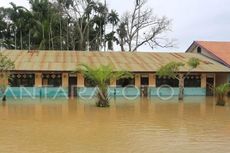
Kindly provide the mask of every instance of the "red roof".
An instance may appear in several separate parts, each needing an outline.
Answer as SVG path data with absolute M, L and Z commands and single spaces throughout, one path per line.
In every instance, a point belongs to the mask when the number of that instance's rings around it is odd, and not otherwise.
M 217 57 L 218 58 L 224 63 L 230 67 L 230 42 L 221 42 L 205 41 L 195 41 L 195 43 L 206 50 L 211 54 Z

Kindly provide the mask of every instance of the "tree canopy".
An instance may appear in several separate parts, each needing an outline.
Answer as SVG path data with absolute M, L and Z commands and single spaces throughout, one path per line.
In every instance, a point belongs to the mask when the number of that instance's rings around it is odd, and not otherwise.
M 10 3 L 11 6 L 7 8 L 1 7 L 0 10 L 0 46 L 7 49 L 42 50 L 78 50 L 85 51 L 89 50 L 94 51 L 105 49 L 106 50 L 113 50 L 115 44 L 119 45 L 122 51 L 131 51 L 130 47 L 136 37 L 137 33 L 139 33 L 141 37 L 146 37 L 145 41 L 140 41 L 137 46 L 133 46 L 136 50 L 141 46 L 152 41 L 160 43 L 157 39 L 158 34 L 163 33 L 168 30 L 170 21 L 164 17 L 161 18 L 154 15 L 150 9 L 145 9 L 141 6 L 144 5 L 141 0 L 140 5 L 135 7 L 135 17 L 132 21 L 133 30 L 129 30 L 127 29 L 130 24 L 130 20 L 127 20 L 126 16 L 120 17 L 117 11 L 113 9 L 109 9 L 106 4 L 95 0 L 55 0 L 51 1 L 47 0 L 29 0 L 30 8 L 28 9 L 22 6 L 18 6 L 14 3 Z M 147 38 L 147 31 L 143 34 L 143 29 L 148 28 L 151 32 L 152 36 Z M 139 24 L 137 24 L 137 11 L 140 10 Z M 152 19 L 146 20 L 149 16 Z
M 191 74 L 191 70 L 195 68 L 200 64 L 200 60 L 197 58 L 193 57 L 188 60 L 186 64 L 185 64 L 181 62 L 176 62 L 174 61 L 170 62 L 167 64 L 163 66 L 157 71 L 157 75 L 161 77 L 167 76 L 171 78 L 178 79 L 180 78 L 178 77 L 181 72 L 180 73 L 180 69 L 183 67 L 185 68 L 187 65 L 188 69 L 187 74 L 183 76 L 186 77 L 190 72 Z
M 165 76 L 170 78 L 177 79 L 179 82 L 179 100 L 183 100 L 184 94 L 184 80 L 191 72 L 194 69 L 200 65 L 200 60 L 198 58 L 192 57 L 185 63 L 181 62 L 177 62 L 173 61 L 167 64 L 162 66 L 157 72 L 157 75 L 160 77 L 165 77 Z M 180 72 L 181 68 L 182 68 L 186 69 L 187 67 L 186 73 Z

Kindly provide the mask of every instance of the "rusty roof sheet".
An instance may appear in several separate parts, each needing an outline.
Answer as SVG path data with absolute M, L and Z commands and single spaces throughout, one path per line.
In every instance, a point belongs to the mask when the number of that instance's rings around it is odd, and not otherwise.
M 189 60 L 189 58 L 194 57 L 201 59 L 201 64 L 197 68 L 192 71 L 195 72 L 230 72 L 230 69 L 210 59 L 195 53 L 175 53 L 137 52 L 91 52 L 69 51 L 24 51 L 6 50 L 1 52 L 7 56 L 15 62 L 15 70 L 20 71 L 74 71 L 79 64 L 87 64 L 91 66 L 108 65 L 112 65 L 115 71 L 118 70 L 125 70 L 133 72 L 155 72 L 162 66 L 172 61 L 185 62 Z M 181 69 L 181 71 L 185 71 L 188 69 Z

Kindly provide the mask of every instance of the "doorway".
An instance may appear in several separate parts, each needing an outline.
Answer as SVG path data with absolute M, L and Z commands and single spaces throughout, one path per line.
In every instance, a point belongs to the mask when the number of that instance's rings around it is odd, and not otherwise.
M 69 84 L 68 82 L 69 85 L 69 89 L 68 87 L 69 91 L 68 89 L 69 92 L 68 93 L 69 97 L 76 97 L 77 95 L 77 77 L 75 76 L 70 76 L 69 79 Z
M 149 76 L 147 75 L 141 75 L 141 96 L 143 97 L 147 97 L 148 96 L 148 92 L 149 80 Z
M 207 78 L 206 83 L 206 96 L 214 96 L 214 80 L 215 82 L 214 78 Z

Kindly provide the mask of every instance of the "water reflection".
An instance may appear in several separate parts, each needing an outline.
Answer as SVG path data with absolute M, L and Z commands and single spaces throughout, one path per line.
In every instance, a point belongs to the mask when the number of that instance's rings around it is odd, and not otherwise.
M 219 107 L 215 105 L 215 99 L 211 97 L 196 97 L 186 98 L 185 102 L 178 103 L 176 98 L 169 101 L 162 101 L 156 98 L 142 98 L 131 101 L 120 98 L 112 99 L 110 108 L 97 108 L 92 100 L 91 102 L 78 99 L 70 100 L 69 101 L 62 99 L 54 101 L 41 100 L 35 101 L 26 100 L 18 102 L 10 99 L 6 104 L 0 106 L 0 127 L 1 131 L 0 138 L 0 152 L 35 153 L 46 153 L 50 152 L 55 153 L 65 152 L 72 153 L 78 152 L 95 153 L 107 152 L 116 153 L 125 152 L 129 153 L 142 152 L 150 153 L 155 152 L 194 152 L 221 153 L 230 152 L 230 148 L 228 144 L 230 141 L 230 108 L 228 104 L 226 107 Z

